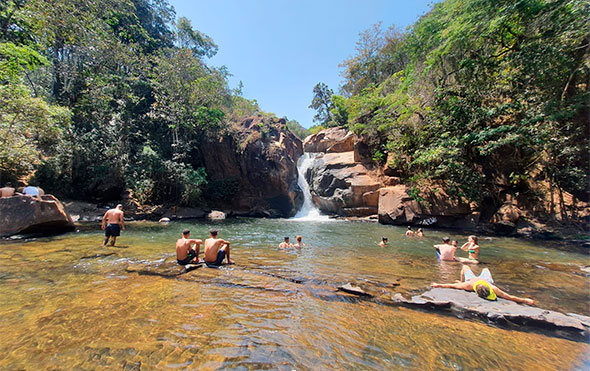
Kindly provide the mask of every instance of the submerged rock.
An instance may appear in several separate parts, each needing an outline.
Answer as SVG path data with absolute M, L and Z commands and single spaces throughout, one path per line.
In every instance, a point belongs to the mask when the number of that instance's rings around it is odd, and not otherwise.
M 17 195 L 12 197 L 0 198 L 0 237 L 4 237 L 19 234 L 55 234 L 70 231 L 74 229 L 74 225 L 71 218 L 60 201 L 55 197 L 51 195 L 47 195 L 36 197 Z

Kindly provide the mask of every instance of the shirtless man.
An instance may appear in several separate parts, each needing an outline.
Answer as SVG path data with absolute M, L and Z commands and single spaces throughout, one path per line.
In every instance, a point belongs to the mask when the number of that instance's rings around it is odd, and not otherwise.
M 293 246 L 290 242 L 290 238 L 288 237 L 284 237 L 284 241 L 279 244 L 278 247 L 279 248 L 281 249 L 293 247 Z
M 296 238 L 296 244 L 293 245 L 293 247 L 298 248 L 304 247 L 305 245 L 306 244 L 302 243 L 302 237 L 301 235 L 297 235 Z
M 227 257 L 227 264 L 234 264 L 234 262 L 230 260 L 230 242 L 217 238 L 218 232 L 217 230 L 211 230 L 209 238 L 205 240 L 204 245 L 204 257 L 205 263 L 209 266 L 218 266 L 222 265 L 224 257 L 228 256 Z
M 414 233 L 411 228 L 411 226 L 409 226 L 408 225 L 407 230 L 405 234 L 406 236 L 410 237 L 414 235 Z
M 384 247 L 388 245 L 388 238 L 386 237 L 382 237 L 382 241 L 378 244 L 380 247 Z
M 182 238 L 178 239 L 176 243 L 176 247 L 177 261 L 179 265 L 195 264 L 199 263 L 198 257 L 200 249 L 200 245 L 202 241 L 198 239 L 190 239 L 190 231 L 187 229 L 182 232 Z
M 15 192 L 15 188 L 13 188 L 11 183 L 6 183 L 5 187 L 1 188 L 0 189 L 0 197 L 4 198 L 7 197 L 11 197 L 13 196 Z
M 457 247 L 452 245 L 449 238 L 445 237 L 441 240 L 443 240 L 443 244 L 440 244 L 434 245 L 434 247 L 438 254 L 441 261 L 456 261 L 455 256 L 455 252 L 457 248 Z
M 120 230 L 125 230 L 124 219 L 124 214 L 122 210 L 122 205 L 118 204 L 115 209 L 111 209 L 106 212 L 103 217 L 102 222 L 101 228 L 105 231 L 105 238 L 103 246 L 106 246 L 111 237 L 111 246 L 115 246 L 116 239 L 120 234 Z
M 424 237 L 424 234 L 422 228 L 418 228 L 417 233 L 416 231 L 416 236 L 420 237 Z
M 478 296 L 487 300 L 494 300 L 498 297 L 513 301 L 518 303 L 522 303 L 530 305 L 534 305 L 534 300 L 527 298 L 523 298 L 511 295 L 503 291 L 495 285 L 492 277 L 490 271 L 486 268 L 483 269 L 479 276 L 476 277 L 475 275 L 468 266 L 463 265 L 461 273 L 461 282 L 457 282 L 452 284 L 443 284 L 435 283 L 431 284 L 431 287 L 449 288 L 476 292 Z

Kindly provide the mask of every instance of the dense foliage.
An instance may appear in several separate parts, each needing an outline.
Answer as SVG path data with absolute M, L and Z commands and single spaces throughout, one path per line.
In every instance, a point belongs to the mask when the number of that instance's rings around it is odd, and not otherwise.
M 217 46 L 210 37 L 194 29 L 188 19 L 182 17 L 177 20 L 173 8 L 164 0 L 8 0 L 0 3 L 0 182 L 33 177 L 31 181 L 60 196 L 99 200 L 118 199 L 123 188 L 130 188 L 141 202 L 152 203 L 169 202 L 190 205 L 198 201 L 207 189 L 207 175 L 201 165 L 189 155 L 205 137 L 213 137 L 227 132 L 229 119 L 259 112 L 257 104 L 240 96 L 242 89 L 228 89 L 228 70 L 207 65 L 204 59 L 216 55 Z
M 530 184 L 543 181 L 552 189 L 564 190 L 581 199 L 588 200 L 589 162 L 590 34 L 590 3 L 579 0 L 447 0 L 433 6 L 432 10 L 404 33 L 392 28 L 384 32 L 379 24 L 362 33 L 357 46 L 357 55 L 342 63 L 344 82 L 340 95 L 330 95 L 330 116 L 319 110 L 321 124 L 325 126 L 339 125 L 343 122 L 369 142 L 375 161 L 383 162 L 413 185 L 435 182 L 444 184 L 453 195 L 480 203 L 498 203 L 503 192 L 526 193 L 538 198 Z M 326 88 L 315 97 L 326 103 Z

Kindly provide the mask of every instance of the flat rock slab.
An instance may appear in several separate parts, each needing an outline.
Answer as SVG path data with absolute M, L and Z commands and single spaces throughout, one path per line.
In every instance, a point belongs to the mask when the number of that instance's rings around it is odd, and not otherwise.
M 476 293 L 446 288 L 433 288 L 426 292 L 408 299 L 399 294 L 395 294 L 392 298 L 393 302 L 409 307 L 417 307 L 428 310 L 443 311 L 451 312 L 460 318 L 471 318 L 482 319 L 504 327 L 511 327 L 515 325 L 524 329 L 533 329 L 547 331 L 556 336 L 582 341 L 590 341 L 590 317 L 574 314 L 567 314 L 525 305 L 502 299 L 495 301 L 489 301 L 478 297 Z

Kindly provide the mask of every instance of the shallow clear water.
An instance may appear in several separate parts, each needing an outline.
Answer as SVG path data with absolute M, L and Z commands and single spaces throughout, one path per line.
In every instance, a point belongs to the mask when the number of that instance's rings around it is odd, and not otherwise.
M 406 294 L 424 291 L 431 282 L 456 280 L 461 266 L 454 263 L 438 264 L 432 248 L 448 232 L 427 231 L 425 238 L 405 238 L 403 228 L 360 222 L 296 222 L 289 220 L 236 219 L 219 222 L 174 222 L 164 226 L 153 223 L 131 223 L 120 238 L 116 248 L 101 248 L 102 232 L 97 228 L 50 239 L 2 244 L 0 251 L 0 369 L 170 369 L 214 369 L 218 368 L 263 369 L 582 369 L 590 366 L 589 345 L 534 333 L 501 329 L 475 321 L 395 307 L 336 293 L 334 289 L 345 282 L 365 282 L 390 289 L 393 283 L 401 284 L 393 290 Z M 589 315 L 589 279 L 579 268 L 590 264 L 588 255 L 515 239 L 497 238 L 480 241 L 482 262 L 491 270 L 497 283 L 508 292 L 537 299 L 540 307 Z M 153 276 L 127 272 L 126 267 L 142 263 L 150 266 L 174 256 L 174 242 L 184 228 L 191 228 L 193 238 L 204 238 L 212 225 L 219 230 L 222 238 L 232 241 L 232 258 L 237 264 L 229 268 L 215 269 L 201 268 L 176 277 Z M 281 251 L 275 248 L 285 235 L 292 238 L 300 233 L 307 246 L 300 250 Z M 390 245 L 384 248 L 376 246 L 382 236 L 389 237 Z M 449 235 L 462 242 L 465 236 Z

